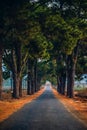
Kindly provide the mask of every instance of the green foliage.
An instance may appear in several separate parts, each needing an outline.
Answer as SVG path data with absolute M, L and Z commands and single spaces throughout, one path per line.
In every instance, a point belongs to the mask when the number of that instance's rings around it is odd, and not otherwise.
M 13 48 L 15 52 L 17 52 L 16 48 L 16 44 L 20 44 L 21 48 L 21 68 L 25 67 L 27 62 L 28 58 L 33 59 L 41 59 L 41 61 L 38 65 L 39 71 L 38 70 L 39 77 L 42 77 L 42 79 L 47 80 L 45 79 L 51 80 L 56 78 L 56 73 L 62 73 L 62 71 L 65 71 L 64 65 L 65 61 L 65 56 L 71 54 L 76 46 L 78 41 L 81 41 L 81 43 L 87 43 L 87 17 L 86 19 L 87 11 L 87 1 L 85 0 L 73 0 L 55 0 L 55 2 L 47 0 L 42 1 L 40 0 L 36 2 L 34 1 L 27 1 L 22 0 L 14 1 L 7 1 L 5 0 L 1 2 L 0 9 L 1 28 L 0 29 L 0 44 L 3 43 L 5 52 L 8 51 L 6 54 L 4 52 L 3 60 L 9 71 L 11 67 L 9 63 L 11 63 L 11 51 Z M 87 65 L 85 59 L 84 59 L 82 54 L 81 53 L 82 56 L 78 63 L 78 69 L 80 72 L 80 69 L 82 62 L 85 64 L 84 70 L 83 68 L 81 68 L 81 72 L 86 71 L 86 67 Z M 59 55 L 63 55 L 61 61 L 59 61 L 59 65 L 57 66 L 53 59 L 57 59 Z M 42 60 L 45 59 L 45 61 Z M 6 78 L 6 73 L 5 76 Z
M 43 60 L 40 62 L 38 62 L 38 77 L 41 78 L 41 82 L 43 83 L 44 82 L 45 84 L 46 80 L 49 80 L 51 83 L 56 84 L 57 80 L 56 82 L 56 64 L 55 60 L 47 60 L 43 61 Z
M 60 50 L 64 53 L 68 54 L 72 53 L 73 48 L 75 47 L 79 38 L 80 33 L 78 28 L 74 29 L 76 28 L 70 25 L 70 24 L 65 21 L 64 20 L 60 15 L 56 14 L 57 15 L 52 15 L 48 16 L 47 20 L 46 21 L 46 27 L 45 25 L 46 29 L 46 32 L 47 36 L 51 41 L 54 45 L 55 52 L 57 50 L 55 49 Z
M 78 58 L 76 70 L 76 74 L 77 76 L 81 76 L 83 74 L 87 73 L 87 44 L 84 44 L 80 45 Z

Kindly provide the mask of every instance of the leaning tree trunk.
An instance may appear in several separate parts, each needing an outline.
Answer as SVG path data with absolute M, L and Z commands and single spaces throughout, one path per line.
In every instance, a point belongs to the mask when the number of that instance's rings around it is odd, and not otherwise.
M 67 77 L 67 84 L 68 82 L 67 87 L 67 96 L 71 98 L 75 97 L 74 96 L 74 85 L 75 75 L 75 71 L 77 59 L 78 54 L 79 42 L 78 43 L 76 47 L 75 46 L 73 53 L 72 54 L 68 56 L 67 63 L 68 61 L 67 68 L 67 75 L 68 79 Z
M 2 97 L 2 83 L 3 79 L 2 74 L 2 61 L 3 51 L 3 47 L 4 46 L 0 45 L 0 100 Z

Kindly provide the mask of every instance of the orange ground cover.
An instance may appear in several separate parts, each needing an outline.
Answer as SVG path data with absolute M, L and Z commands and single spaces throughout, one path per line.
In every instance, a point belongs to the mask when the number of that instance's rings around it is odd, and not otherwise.
M 52 88 L 52 90 L 56 98 L 57 98 L 62 102 L 69 112 L 70 112 L 77 118 L 85 124 L 87 125 L 87 100 L 85 101 L 78 99 L 79 98 L 70 99 L 65 96 L 62 96 L 59 94 L 58 93 L 55 89 Z M 8 100 L 0 101 L 0 122 L 1 122 L 7 118 L 12 114 L 22 107 L 26 104 L 30 102 L 38 97 L 44 92 L 45 88 L 43 89 L 42 89 L 33 95 L 29 96 L 26 96 L 20 99 L 12 99 Z
M 33 95 L 24 97 L 20 99 L 15 99 L 9 100 L 5 101 L 7 100 L 1 101 L 0 102 L 0 122 L 1 122 L 7 118 L 12 114 L 25 105 L 25 104 L 30 102 L 38 97 L 43 93 L 45 89 L 44 88 L 42 89 Z
M 83 123 L 87 126 L 87 100 L 85 101 L 84 99 L 84 101 L 79 98 L 75 97 L 74 99 L 71 99 L 65 96 L 58 94 L 58 92 L 54 89 L 52 87 L 52 90 L 56 98 L 57 98 L 62 102 L 69 112 L 70 112 Z

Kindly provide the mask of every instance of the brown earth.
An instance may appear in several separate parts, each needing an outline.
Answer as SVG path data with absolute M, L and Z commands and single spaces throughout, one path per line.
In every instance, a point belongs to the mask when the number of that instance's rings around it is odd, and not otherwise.
M 52 88 L 52 90 L 56 98 L 57 98 L 62 102 L 69 112 L 70 112 L 77 118 L 87 126 L 87 98 L 83 98 L 76 96 L 72 99 L 69 98 L 63 95 L 60 95 L 56 90 Z
M 30 102 L 38 97 L 43 93 L 45 89 L 44 88 L 40 90 L 39 91 L 32 95 L 24 96 L 22 98 L 18 99 L 12 99 L 9 95 L 9 93 L 5 94 L 7 93 L 3 93 L 4 100 L 2 101 L 0 101 L 0 122 L 1 122 L 7 118 L 15 112 L 26 104 Z

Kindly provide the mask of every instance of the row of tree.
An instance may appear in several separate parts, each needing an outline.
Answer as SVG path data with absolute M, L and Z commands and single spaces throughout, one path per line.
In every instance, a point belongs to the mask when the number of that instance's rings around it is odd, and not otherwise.
M 47 40 L 43 34 L 41 30 L 38 18 L 35 11 L 36 6 L 35 4 L 34 6 L 32 2 L 20 0 L 16 1 L 15 0 L 13 1 L 2 1 L 0 5 L 1 10 L 0 11 L 0 16 L 2 21 L 1 25 L 0 36 L 0 97 L 2 97 L 2 64 L 6 64 L 5 65 L 8 69 L 8 70 L 12 72 L 13 84 L 13 98 L 18 98 L 22 96 L 22 78 L 24 75 L 28 75 L 28 83 L 27 94 L 31 94 L 36 91 L 37 91 L 36 85 L 37 81 L 36 70 L 37 59 L 45 57 L 47 54 L 47 50 L 49 42 Z
M 69 0 L 57 0 L 53 1 L 49 1 L 50 10 L 49 17 L 45 15 L 44 16 L 43 21 L 41 25 L 45 25 L 43 28 L 44 34 L 51 42 L 53 46 L 53 48 L 51 52 L 50 53 L 51 58 L 55 59 L 56 61 L 57 69 L 56 67 L 57 83 L 59 93 L 64 94 L 65 94 L 65 89 L 66 81 L 67 79 L 67 96 L 71 98 L 72 97 L 74 96 L 74 89 L 73 91 L 74 86 L 75 74 L 77 59 L 79 53 L 80 58 L 82 56 L 84 60 L 84 55 L 86 60 L 87 56 L 86 52 L 84 52 L 83 56 L 81 53 L 85 50 L 81 48 L 82 45 L 83 47 L 83 48 L 87 46 L 87 8 L 87 4 L 86 0 L 82 1 L 82 0 L 67 1 Z M 80 50 L 82 49 L 82 51 Z M 85 67 L 85 64 L 84 65 Z
M 78 51 L 80 45 L 87 42 L 87 19 L 86 21 L 87 7 L 86 9 L 87 4 L 86 0 L 82 1 L 83 0 L 70 0 L 72 1 L 64 0 L 51 0 L 53 1 L 45 0 L 36 0 L 38 1 L 30 0 L 20 0 L 16 1 L 16 0 L 11 1 L 3 0 L 0 4 L 0 17 L 1 21 L 0 26 L 0 99 L 2 96 L 2 65 L 5 64 L 5 65 L 8 69 L 8 70 L 12 72 L 13 82 L 13 95 L 11 95 L 15 98 L 18 98 L 22 96 L 22 79 L 24 75 L 27 75 L 28 79 L 27 94 L 32 94 L 38 90 L 41 79 L 40 73 L 37 70 L 37 62 L 49 59 L 51 60 L 49 61 L 56 61 L 56 66 L 54 66 L 57 73 L 51 75 L 53 76 L 56 74 L 57 80 L 58 91 L 62 94 L 65 94 L 65 83 L 67 78 L 67 96 L 72 97 L 73 97 L 73 91 L 75 71 L 77 59 Z M 50 72 L 51 73 L 52 69 Z

